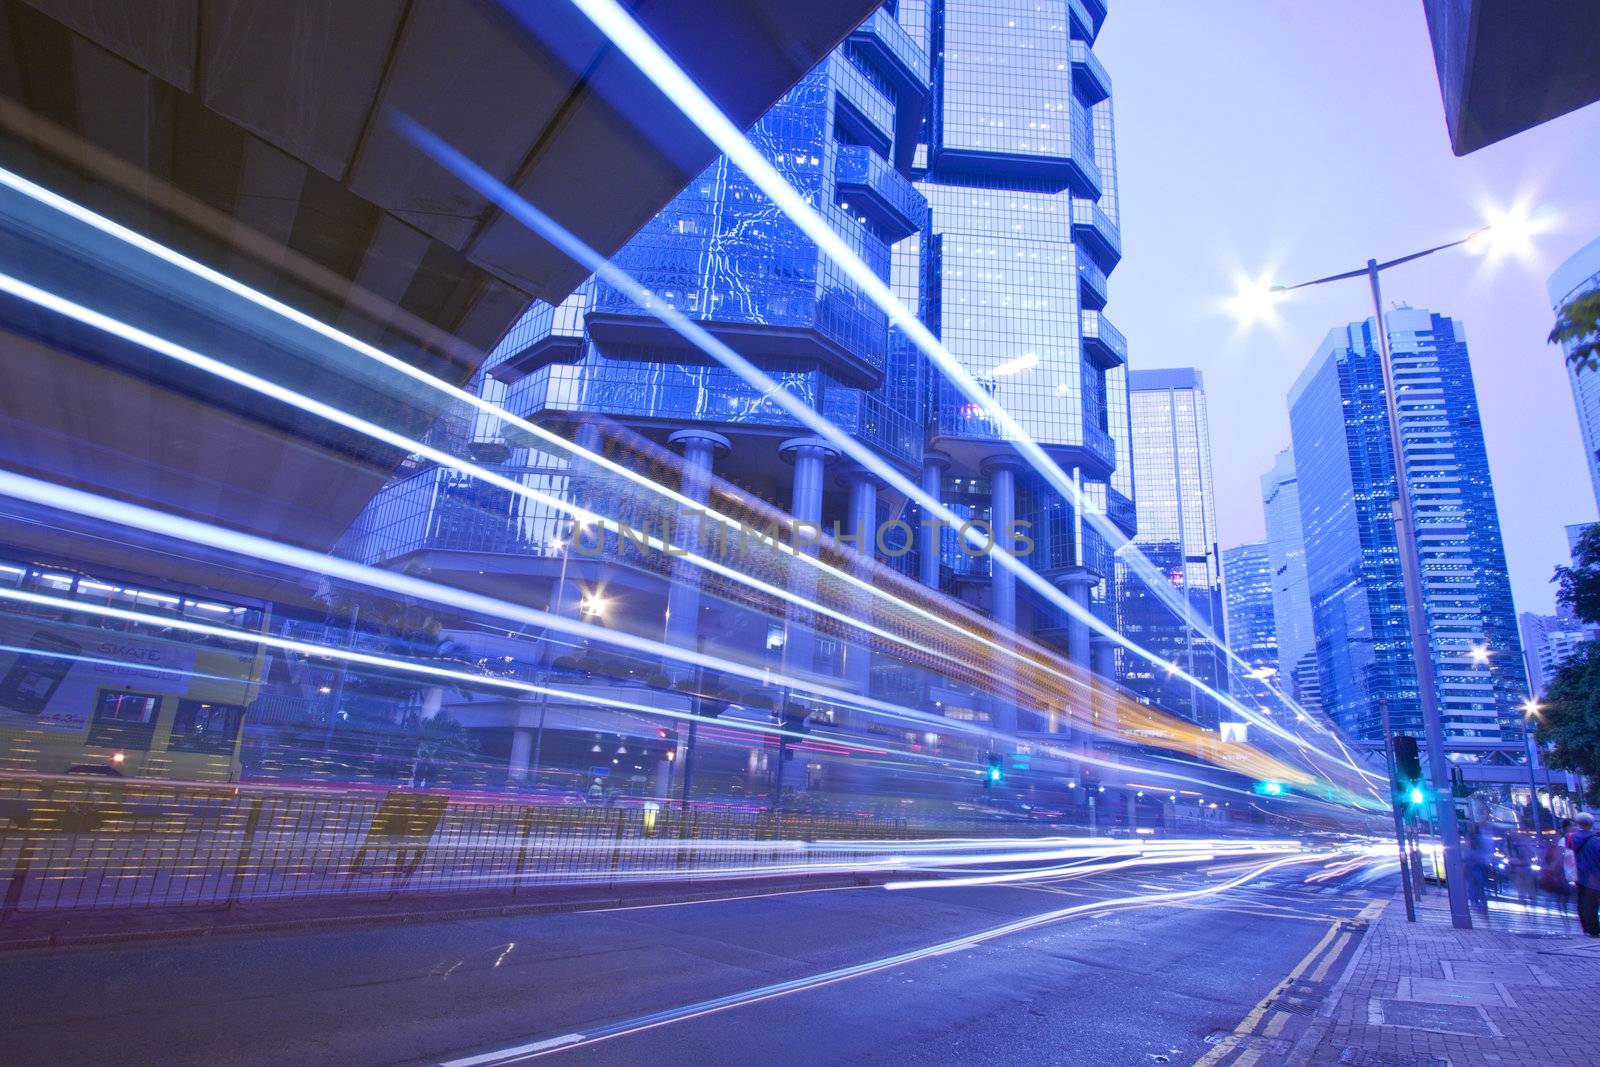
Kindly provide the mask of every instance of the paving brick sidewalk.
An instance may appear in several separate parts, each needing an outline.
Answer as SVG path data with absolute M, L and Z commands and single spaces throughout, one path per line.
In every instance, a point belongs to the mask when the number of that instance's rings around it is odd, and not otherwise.
M 1290 1048 L 1261 1049 L 1260 1067 L 1492 1067 L 1592 1067 L 1600 1062 L 1600 1033 L 1593 1016 L 1600 999 L 1600 941 L 1581 936 L 1574 920 L 1556 916 L 1492 914 L 1490 923 L 1470 931 L 1453 930 L 1439 893 L 1425 900 L 1416 924 L 1406 923 L 1402 901 L 1395 899 L 1371 925 L 1311 1019 Z

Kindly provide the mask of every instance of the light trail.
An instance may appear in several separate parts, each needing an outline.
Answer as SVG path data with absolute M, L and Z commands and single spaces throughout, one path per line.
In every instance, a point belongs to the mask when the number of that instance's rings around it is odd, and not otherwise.
M 465 400 L 482 410 L 531 432 L 574 453 L 579 453 L 637 482 L 641 480 L 640 475 L 593 453 L 578 448 L 558 436 L 512 416 L 495 406 L 462 390 L 447 386 L 418 369 L 326 325 L 211 269 L 96 214 L 18 176 L 0 170 L 0 183 L 26 195 L 55 210 L 144 251 L 270 311 L 339 343 L 448 395 L 453 399 Z M 859 628 L 864 628 L 855 615 L 826 608 L 814 602 L 797 597 L 787 589 L 753 581 L 741 571 L 716 564 L 697 556 L 691 556 L 691 562 L 779 598 Z M 900 598 L 889 598 L 896 606 L 910 609 L 955 631 L 962 636 L 986 646 L 990 651 L 1008 655 L 1033 668 L 1075 685 L 1084 685 L 1082 681 L 1050 667 L 1009 647 L 999 644 L 972 631 L 955 626 L 951 621 Z M 145 345 L 153 335 L 107 316 L 93 317 L 99 314 L 56 296 L 59 302 L 52 310 L 69 314 L 78 309 L 88 312 L 89 316 L 75 315 L 79 320 L 99 328 L 122 328 L 136 333 L 124 333 L 125 338 Z M 848 573 L 848 569 L 834 569 L 779 542 L 775 547 L 793 557 L 806 559 L 809 564 L 823 567 L 831 576 L 871 589 L 872 585 Z M 903 637 L 872 627 L 871 632 L 894 643 L 942 658 L 948 658 L 945 654 L 908 641 Z M 547 504 L 554 500 L 529 489 L 520 482 L 501 479 L 506 483 L 496 486 Z M 475 477 L 482 469 L 476 465 L 457 461 L 443 464 Z M 320 403 L 287 390 L 272 395 L 277 399 L 298 397 L 312 406 Z M 173 346 L 162 353 L 178 359 L 190 351 L 178 346 Z M 262 383 L 261 379 L 249 375 L 237 382 L 253 389 Z M 300 404 L 301 409 L 328 417 L 328 407 L 310 408 Z M 650 538 L 651 546 L 658 551 L 669 551 L 663 540 Z M 421 443 L 399 436 L 400 445 L 422 448 Z M 438 462 L 440 455 L 452 460 L 448 453 L 429 454 L 425 449 L 419 452 Z M 201 363 L 197 368 L 216 373 L 216 367 Z M 725 522 L 734 521 L 718 513 L 707 515 Z M 664 493 L 685 503 L 694 503 L 676 494 Z M 570 506 L 563 509 L 579 518 L 583 517 Z M 945 521 L 953 522 L 957 517 L 950 514 Z M 1297 744 L 1305 745 L 1302 739 L 1294 739 Z M 1004 563 L 1015 564 L 1008 557 Z M 1070 760 L 1072 753 L 1063 753 Z M 226 369 L 227 364 L 216 364 Z M 396 440 L 385 440 L 393 445 Z M 1312 774 L 1320 773 L 1313 767 Z M 28 287 L 39 293 L 37 287 Z
M 959 529 L 964 521 L 885 461 L 846 434 L 742 356 L 674 308 L 655 300 L 643 286 L 430 130 L 403 114 L 394 114 L 390 121 L 444 168 L 607 283 L 614 286 L 698 348 L 726 366 L 809 429 L 949 526 Z M 989 559 L 1011 571 L 1044 599 L 1076 617 L 1091 619 L 1091 626 L 1133 653 L 1167 671 L 1177 666 L 1125 637 L 1075 603 L 1041 575 L 1005 552 L 989 553 Z M 1203 681 L 1178 668 L 1172 672 L 1299 750 L 1303 759 L 1309 753 L 1361 775 L 1353 760 L 1328 753 L 1263 715 L 1248 710 Z M 982 538 L 969 528 L 968 539 L 982 547 Z M 1369 786 L 1375 802 L 1381 802 L 1374 787 Z M 1328 777 L 1313 767 L 1313 776 Z
M 959 951 L 1081 915 L 1190 901 L 1228 892 L 1271 871 L 1306 861 L 1301 857 L 1288 857 L 1262 863 L 1248 872 L 1219 885 L 1191 890 L 1162 892 L 1089 902 L 1049 911 L 915 949 L 824 972 L 741 991 L 508 1048 L 442 1061 L 439 1067 L 482 1067 L 517 1063 L 746 1006 L 817 989 Z
M 432 603 L 442 603 L 470 613 L 556 629 L 577 637 L 612 643 L 656 658 L 679 654 L 688 662 L 760 682 L 771 681 L 772 671 L 600 627 L 380 568 L 374 568 L 77 490 L 0 469 L 0 494 L 104 521 L 312 573 L 320 573 Z M 162 627 L 172 627 L 232 640 L 272 645 L 282 641 L 287 650 L 457 681 L 565 695 L 565 691 L 402 660 L 396 660 L 192 621 L 0 588 L 0 599 L 29 600 L 63 610 L 80 611 Z M 1004 736 L 979 724 L 948 719 L 884 701 L 870 700 L 804 679 L 784 678 L 783 685 L 939 731 L 987 738 Z M 1198 784 L 1220 792 L 1244 792 L 1173 772 L 1133 766 L 1042 744 L 1038 746 L 1062 758 Z M 683 720 L 695 719 L 690 713 L 612 703 L 584 694 L 576 695 L 581 702 Z M 809 736 L 768 726 L 718 718 L 719 725 L 758 734 L 795 737 Z
M 463 403 L 574 458 L 580 458 L 682 507 L 743 533 L 739 520 L 685 496 L 600 453 L 592 451 L 471 392 L 449 384 L 376 347 L 172 249 L 21 176 L 0 167 L 0 184 L 61 214 L 253 304 L 427 387 L 452 401 Z M 1009 657 L 1037 669 L 1045 669 L 1065 683 L 1082 685 L 1081 679 L 1044 667 L 1007 643 L 998 642 L 908 600 L 894 597 L 873 583 L 777 540 L 762 543 L 798 562 L 950 630 L 962 638 L 984 645 L 990 653 Z M 742 571 L 717 565 L 693 553 L 683 557 L 720 575 L 926 654 L 949 659 L 944 653 L 915 644 L 863 622 L 857 614 L 833 610 L 766 583 L 759 583 Z M 519 494 L 548 505 L 552 499 L 517 483 Z M 587 524 L 599 521 L 591 512 L 581 515 L 567 507 L 561 508 Z M 472 475 L 478 466 L 452 463 L 450 467 Z M 651 548 L 666 552 L 664 539 L 649 538 Z
M 617 0 L 570 0 L 657 88 L 669 105 L 678 109 L 827 255 L 950 380 L 1001 429 L 1001 433 L 1106 541 L 1112 551 L 1130 563 L 1149 589 L 1244 672 L 1250 669 L 1177 594 L 1138 547 L 1086 498 L 1076 484 L 979 381 L 965 367 L 795 188 Z M 1272 729 L 1270 721 L 1180 670 L 1184 679 L 1263 728 Z M 1104 635 L 1119 640 L 1122 636 L 1092 613 L 1063 596 L 1061 608 Z M 505 5 L 534 35 L 538 34 L 519 5 Z M 1267 686 L 1287 707 L 1304 712 L 1276 687 Z M 1176 665 L 1147 656 L 1167 669 Z

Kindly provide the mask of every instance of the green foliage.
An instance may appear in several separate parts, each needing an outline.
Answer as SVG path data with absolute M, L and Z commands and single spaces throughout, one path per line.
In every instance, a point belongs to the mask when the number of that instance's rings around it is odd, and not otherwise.
M 1570 608 L 1578 618 L 1591 623 L 1600 623 L 1600 522 L 1586 527 L 1573 549 L 1573 566 L 1558 566 L 1552 579 L 1559 584 L 1557 596 L 1558 603 Z
M 1573 365 L 1577 374 L 1587 370 L 1600 371 L 1600 289 L 1582 294 L 1558 311 L 1556 325 L 1548 338 L 1551 343 L 1560 344 L 1573 343 L 1566 355 L 1567 362 Z
M 1548 747 L 1547 762 L 1551 767 L 1582 773 L 1591 784 L 1585 800 L 1591 804 L 1600 804 L 1600 642 L 1589 642 L 1558 671 L 1546 691 L 1538 735 Z

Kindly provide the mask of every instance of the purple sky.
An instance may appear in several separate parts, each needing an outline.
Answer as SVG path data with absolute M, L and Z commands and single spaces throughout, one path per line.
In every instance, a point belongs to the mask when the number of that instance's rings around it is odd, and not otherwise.
M 1258 478 L 1289 439 L 1286 394 L 1329 328 L 1370 315 L 1370 298 L 1361 280 L 1311 289 L 1278 307 L 1279 324 L 1241 332 L 1220 306 L 1243 273 L 1291 284 L 1453 240 L 1483 224 L 1485 207 L 1528 198 L 1553 218 L 1531 261 L 1495 263 L 1454 249 L 1385 274 L 1385 299 L 1452 315 L 1465 322 L 1518 610 L 1549 612 L 1553 608 L 1552 566 L 1566 560 L 1565 524 L 1596 518 L 1571 397 L 1558 351 L 1544 342 L 1553 322 L 1544 283 L 1555 266 L 1600 232 L 1600 104 L 1589 107 L 1460 159 L 1451 154 L 1420 0 L 1351 0 L 1322 4 L 1243 0 L 1218 3 L 1143 0 L 1115 4 L 1096 50 L 1113 76 L 1125 258 L 1113 277 L 1108 318 L 1128 335 L 1134 367 L 1194 365 L 1204 372 L 1209 398 L 1221 547 L 1264 535 Z

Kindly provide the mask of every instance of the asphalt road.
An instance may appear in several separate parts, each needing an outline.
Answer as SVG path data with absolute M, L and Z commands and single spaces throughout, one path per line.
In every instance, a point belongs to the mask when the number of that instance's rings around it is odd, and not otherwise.
M 0 956 L 0 1023 L 6 1064 L 365 1064 L 520 1061 L 529 1056 L 579 1064 L 1107 1064 L 1195 1063 L 1315 951 L 1327 962 L 1356 946 L 1360 931 L 1331 938 L 1373 900 L 1364 885 L 1305 886 L 1305 867 L 1276 872 L 1226 893 L 1107 912 L 1101 902 L 1214 887 L 1240 872 L 1232 871 L 1135 871 L 1037 887 L 862 888 L 597 912 L 537 915 L 97 949 L 40 950 Z M 916 955 L 927 946 L 1083 904 L 1091 910 L 935 955 Z

